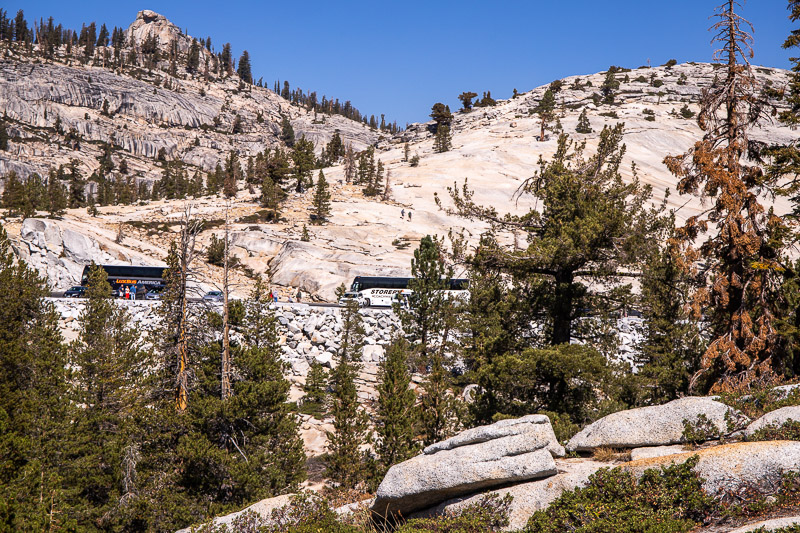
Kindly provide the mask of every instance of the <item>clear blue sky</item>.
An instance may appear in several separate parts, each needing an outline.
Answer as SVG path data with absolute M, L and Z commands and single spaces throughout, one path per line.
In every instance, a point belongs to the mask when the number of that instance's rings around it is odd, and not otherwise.
M 489 89 L 495 98 L 508 98 L 515 87 L 522 92 L 562 77 L 603 71 L 611 64 L 632 68 L 648 63 L 659 65 L 674 57 L 678 62 L 711 60 L 709 17 L 720 0 L 673 0 L 666 2 L 647 0 L 525 0 L 485 1 L 416 0 L 270 1 L 232 2 L 201 0 L 190 1 L 128 2 L 111 0 L 70 2 L 62 0 L 17 1 L 3 6 L 12 15 L 24 8 L 28 21 L 52 15 L 56 21 L 77 29 L 85 21 L 127 27 L 140 9 L 151 9 L 163 14 L 194 37 L 211 37 L 217 51 L 225 41 L 231 43 L 236 58 L 246 48 L 251 54 L 254 78 L 262 76 L 271 88 L 274 79 L 287 80 L 294 86 L 350 101 L 365 114 L 383 114 L 401 124 L 426 120 L 432 104 L 440 100 L 457 109 L 457 95 L 468 89 L 480 94 Z M 790 53 L 780 47 L 791 28 L 785 0 L 748 0 L 740 14 L 749 19 L 755 27 L 755 64 L 788 69 Z

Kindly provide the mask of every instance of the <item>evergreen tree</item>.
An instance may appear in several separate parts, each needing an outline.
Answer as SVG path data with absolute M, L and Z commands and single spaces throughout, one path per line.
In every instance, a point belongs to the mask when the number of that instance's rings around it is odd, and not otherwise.
M 721 47 L 714 55 L 725 59 L 724 76 L 717 87 L 712 87 L 702 100 L 697 122 L 706 133 L 686 154 L 665 158 L 666 167 L 679 179 L 678 192 L 710 198 L 711 207 L 698 216 L 690 218 L 677 234 L 684 266 L 691 275 L 698 275 L 704 283 L 694 292 L 692 302 L 695 319 L 705 314 L 709 322 L 711 341 L 703 356 L 700 369 L 692 379 L 693 389 L 746 390 L 757 384 L 768 384 L 784 373 L 787 360 L 782 340 L 775 327 L 783 296 L 780 289 L 783 282 L 791 223 L 762 206 L 760 198 L 778 187 L 779 176 L 765 177 L 760 166 L 745 164 L 748 151 L 748 131 L 767 115 L 755 89 L 757 82 L 747 61 L 752 57 L 751 37 L 747 30 L 749 23 L 735 12 L 736 2 L 729 0 L 717 8 L 714 43 Z M 704 262 L 701 272 L 694 262 Z
M 446 152 L 450 150 L 452 146 L 452 136 L 449 124 L 442 124 L 438 126 L 434 139 L 433 148 L 435 152 L 440 153 Z
M 371 470 L 369 455 L 359 448 L 368 442 L 369 432 L 369 419 L 367 413 L 359 404 L 355 381 L 361 366 L 359 362 L 364 342 L 364 331 L 357 303 L 350 300 L 342 311 L 342 329 L 340 341 L 340 348 L 337 353 L 337 366 L 330 373 L 330 412 L 333 419 L 334 432 L 328 432 L 328 454 L 326 458 L 326 475 L 341 489 L 354 489 L 367 480 Z M 343 285 L 338 292 L 343 295 L 344 289 Z
M 442 103 L 437 103 L 432 106 L 432 110 L 430 116 L 435 121 L 435 127 L 434 134 L 442 124 L 449 126 L 452 121 L 453 117 L 448 106 Z
M 55 171 L 51 170 L 50 175 L 48 180 L 47 191 L 48 202 L 47 209 L 51 218 L 58 218 L 63 216 L 67 203 L 67 195 L 64 187 L 59 180 Z
M 2 203 L 4 208 L 8 209 L 10 214 L 15 215 L 21 215 L 24 217 L 31 212 L 30 200 L 27 196 L 27 192 L 25 186 L 19 179 L 15 171 L 11 170 L 6 177 L 5 185 L 2 197 Z
M 592 129 L 587 115 L 587 111 L 585 107 L 582 110 L 577 123 L 576 132 L 578 133 L 585 134 L 592 133 Z
M 7 129 L 6 124 L 4 120 L 0 119 L 0 150 L 4 151 L 8 150 L 9 142 L 9 138 Z
M 82 176 L 78 167 L 79 161 L 75 159 L 71 159 L 69 166 L 69 195 L 70 193 L 69 204 L 70 208 L 82 207 L 86 204 L 85 181 Z
M 98 47 L 104 47 L 108 46 L 109 42 L 109 33 L 107 28 L 105 24 L 102 24 L 99 34 L 97 38 L 96 45 Z
M 294 145 L 291 155 L 291 158 L 294 164 L 293 172 L 296 180 L 295 190 L 300 193 L 310 181 L 316 161 L 313 142 L 309 140 L 303 135 Z
M 81 406 L 74 422 L 74 439 L 68 453 L 71 465 L 67 482 L 77 493 L 74 515 L 80 525 L 90 527 L 99 525 L 104 529 L 112 524 L 120 502 L 126 495 L 123 480 L 125 472 L 121 466 L 125 450 L 131 443 L 137 431 L 129 424 L 140 401 L 141 379 L 139 372 L 145 369 L 139 347 L 142 343 L 137 332 L 131 327 L 128 313 L 112 300 L 106 272 L 101 267 L 93 266 L 89 274 L 86 295 L 86 306 L 79 318 L 80 330 L 79 338 L 72 346 L 72 367 L 76 369 L 73 403 Z
M 276 220 L 279 219 L 280 205 L 285 196 L 285 192 L 273 182 L 269 175 L 265 175 L 261 185 L 261 191 L 260 202 L 261 206 L 270 210 L 273 212 L 272 218 Z
M 645 338 L 640 348 L 642 356 L 641 367 L 637 375 L 641 383 L 637 388 L 637 404 L 654 405 L 665 403 L 688 393 L 690 377 L 699 369 L 699 359 L 705 349 L 697 321 L 692 318 L 687 311 L 691 289 L 691 283 L 681 266 L 676 247 L 672 245 L 663 250 L 655 250 L 644 267 L 641 286 L 644 317 L 647 325 Z
M 614 91 L 619 90 L 620 83 L 615 76 L 616 69 L 610 67 L 601 86 L 601 93 L 603 96 L 603 103 L 610 105 L 614 103 Z
M 409 459 L 417 453 L 418 449 L 415 439 L 418 422 L 418 414 L 415 406 L 416 394 L 410 389 L 411 375 L 409 371 L 409 355 L 411 347 L 404 339 L 398 339 L 390 345 L 383 360 L 379 366 L 377 391 L 378 395 L 375 417 L 375 423 L 377 436 L 376 449 L 380 464 L 380 477 L 393 465 Z
M 499 245 L 483 250 L 483 256 L 475 258 L 493 264 L 497 271 L 513 276 L 515 283 L 530 285 L 530 314 L 544 318 L 546 343 L 553 345 L 568 343 L 574 334 L 597 340 L 601 332 L 592 332 L 590 321 L 579 321 L 586 309 L 592 309 L 597 316 L 610 318 L 612 311 L 632 298 L 629 287 L 622 283 L 625 268 L 639 269 L 655 241 L 655 234 L 666 222 L 662 216 L 662 207 L 650 207 L 651 189 L 634 180 L 628 183 L 623 182 L 619 169 L 625 149 L 621 142 L 624 128 L 621 124 L 601 132 L 597 153 L 588 159 L 584 158 L 582 144 L 574 148 L 567 135 L 560 136 L 555 155 L 551 161 L 543 161 L 538 172 L 521 189 L 522 193 L 534 195 L 540 200 L 539 208 L 518 217 L 499 215 L 494 208 L 479 206 L 472 201 L 470 190 L 450 189 L 456 213 L 483 220 L 492 220 L 496 228 L 525 229 L 528 245 L 525 250 L 509 253 Z
M 199 43 L 198 43 L 197 39 L 193 39 L 188 52 L 187 57 L 187 69 L 189 72 L 196 73 L 199 67 L 200 53 L 201 48 Z
M 457 98 L 462 102 L 463 110 L 468 111 L 472 109 L 472 102 L 474 98 L 478 96 L 477 93 L 471 92 L 462 92 Z
M 555 117 L 554 115 L 556 102 L 554 94 L 552 90 L 548 88 L 545 92 L 536 109 L 536 111 L 541 121 L 541 128 L 540 141 L 545 141 L 545 131 L 548 123 L 552 121 Z
M 312 223 L 317 224 L 323 224 L 331 214 L 331 194 L 329 191 L 329 187 L 322 170 L 320 170 L 312 201 L 313 214 Z
M 244 50 L 240 57 L 238 64 L 237 71 L 238 75 L 242 81 L 248 84 L 252 84 L 253 80 L 249 54 L 247 50 Z
M 222 51 L 220 58 L 221 67 L 226 75 L 231 75 L 233 72 L 233 67 L 232 63 L 233 59 L 230 43 L 224 43 Z
M 327 412 L 327 394 L 328 373 L 319 362 L 312 362 L 303 387 L 304 395 L 302 402 L 302 412 L 306 414 L 310 414 L 318 419 L 322 419 Z
M 242 176 L 242 170 L 239 161 L 239 157 L 237 151 L 231 150 L 226 161 L 225 171 L 223 185 L 223 192 L 226 197 L 234 197 L 238 190 L 238 182 Z
M 292 148 L 295 143 L 295 134 L 291 123 L 288 118 L 284 116 L 281 123 L 281 140 L 285 143 L 287 147 Z
M 58 324 L 59 316 L 45 299 L 50 293 L 45 281 L 22 261 L 16 261 L 5 229 L 0 224 L 0 454 L 3 466 L 0 470 L 0 510 L 4 530 L 22 531 L 78 528 L 66 505 L 63 484 L 63 469 L 69 465 L 64 453 L 70 448 L 68 430 L 71 417 L 67 386 L 70 381 L 66 355 Z

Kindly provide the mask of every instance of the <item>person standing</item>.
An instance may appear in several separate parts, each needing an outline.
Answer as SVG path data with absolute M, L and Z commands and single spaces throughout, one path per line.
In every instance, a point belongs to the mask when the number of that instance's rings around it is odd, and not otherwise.
M 131 288 L 131 300 L 135 301 L 136 299 L 136 294 L 137 292 L 136 285 L 132 285 Z
M 301 303 L 302 299 L 302 293 L 300 288 L 298 288 L 298 290 L 296 294 L 296 299 L 298 303 Z
M 125 289 L 125 297 L 124 295 L 125 300 L 129 300 L 130 298 L 130 290 L 129 286 L 126 286 Z
M 410 210 L 408 213 L 408 218 L 409 222 L 411 221 L 412 217 L 412 213 Z
M 401 219 L 404 219 L 405 213 L 404 207 L 402 210 L 401 208 Z

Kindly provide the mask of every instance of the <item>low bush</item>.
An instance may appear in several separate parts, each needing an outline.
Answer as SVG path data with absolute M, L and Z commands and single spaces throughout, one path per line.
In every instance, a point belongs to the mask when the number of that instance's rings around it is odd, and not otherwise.
M 747 441 L 762 441 L 789 440 L 800 441 L 800 421 L 790 420 L 781 425 L 771 425 L 759 430 L 747 437 Z
M 526 533 L 560 533 L 566 531 L 577 533 L 669 533 L 690 531 L 703 522 L 707 516 L 717 509 L 717 502 L 702 491 L 700 479 L 693 470 L 699 458 L 695 455 L 683 464 L 648 470 L 637 481 L 633 474 L 619 469 L 602 469 L 591 476 L 589 484 L 585 487 L 565 492 L 546 509 L 535 513 L 527 523 Z
M 502 498 L 496 495 L 491 495 L 482 499 L 478 502 L 470 505 L 457 514 L 448 514 L 442 517 L 423 519 L 412 519 L 394 531 L 396 533 L 482 533 L 499 531 L 508 524 L 508 508 L 512 500 L 510 494 Z

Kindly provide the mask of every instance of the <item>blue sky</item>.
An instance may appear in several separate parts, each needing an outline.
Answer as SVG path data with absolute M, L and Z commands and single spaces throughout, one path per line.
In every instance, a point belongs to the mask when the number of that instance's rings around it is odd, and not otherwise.
M 292 85 L 352 102 L 360 111 L 404 123 L 426 120 L 432 104 L 440 100 L 457 109 L 457 95 L 466 90 L 491 92 L 495 98 L 509 98 L 514 87 L 523 92 L 558 78 L 601 71 L 613 64 L 631 68 L 647 64 L 659 65 L 674 57 L 678 62 L 711 60 L 709 17 L 720 0 L 672 0 L 666 3 L 649 0 L 512 0 L 502 1 L 388 0 L 323 2 L 317 0 L 228 2 L 202 0 L 149 2 L 40 0 L 9 3 L 3 6 L 12 15 L 24 8 L 28 21 L 52 15 L 57 21 L 74 28 L 91 21 L 127 27 L 141 8 L 160 12 L 195 37 L 210 36 L 217 50 L 230 41 L 236 58 L 245 48 L 250 52 L 255 79 L 262 76 L 271 88 L 273 80 L 288 80 Z M 791 29 L 785 0 L 749 0 L 740 13 L 755 25 L 755 64 L 789 69 L 789 52 L 779 47 Z

